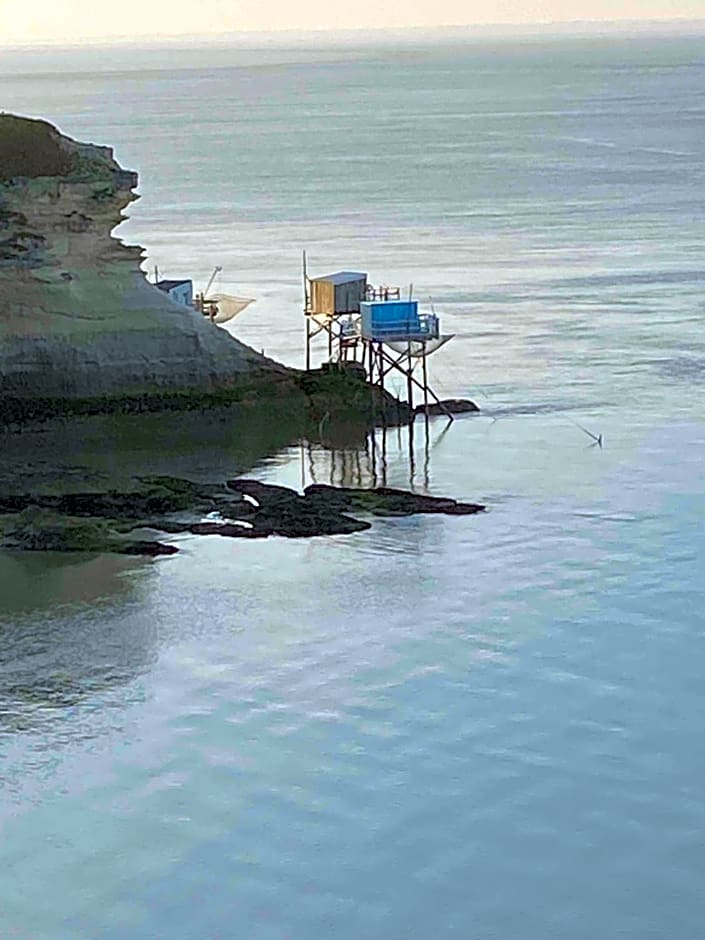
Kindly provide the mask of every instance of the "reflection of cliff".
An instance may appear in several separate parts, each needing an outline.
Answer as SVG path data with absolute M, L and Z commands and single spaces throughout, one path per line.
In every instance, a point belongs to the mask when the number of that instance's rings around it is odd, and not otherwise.
M 126 570 L 134 569 L 137 563 L 120 556 L 107 554 L 94 557 L 26 552 L 0 552 L 0 625 L 18 613 L 33 611 L 39 612 L 53 610 L 60 605 L 91 604 L 127 593 L 130 582 L 123 577 Z
M 151 665 L 156 657 L 156 636 L 146 617 L 123 616 L 132 606 L 113 602 L 122 595 L 126 599 L 150 572 L 148 564 L 142 572 L 135 571 L 135 562 L 118 556 L 80 557 L 1 553 L 0 558 L 0 639 L 3 651 L 0 660 L 0 733 L 28 731 L 51 724 L 57 712 L 85 701 L 91 695 L 126 685 Z M 86 734 L 91 735 L 91 726 L 86 726 Z
M 137 174 L 120 169 L 109 149 L 78 143 L 63 136 L 49 124 L 0 114 L 0 394 L 22 398 L 91 397 L 182 390 L 206 391 L 236 384 L 245 374 L 277 367 L 195 313 L 174 303 L 148 283 L 139 268 L 142 249 L 126 246 L 111 236 L 111 231 L 124 217 L 122 211 L 134 198 Z
M 97 692 L 124 687 L 151 665 L 157 654 L 157 638 L 148 616 L 133 602 L 155 572 L 155 564 L 115 555 L 84 556 L 0 551 L 0 732 L 25 730 L 56 721 L 60 710 L 84 702 Z M 289 442 L 292 430 L 288 422 L 271 421 L 271 413 L 255 407 L 235 416 L 230 410 L 84 418 L 47 426 L 33 426 L 19 433 L 0 432 L 0 492 L 66 491 L 126 485 L 136 475 L 171 473 L 196 479 L 218 481 L 242 473 Z
M 126 488 L 136 475 L 175 475 L 205 482 L 223 480 L 243 473 L 271 454 L 285 447 L 299 431 L 291 420 L 276 420 L 271 410 L 262 406 L 239 410 L 215 409 L 202 412 L 167 413 L 124 416 L 93 416 L 47 425 L 33 425 L 18 433 L 0 431 L 0 493 L 84 491 L 112 486 Z M 0 617 L 2 608 L 0 591 Z

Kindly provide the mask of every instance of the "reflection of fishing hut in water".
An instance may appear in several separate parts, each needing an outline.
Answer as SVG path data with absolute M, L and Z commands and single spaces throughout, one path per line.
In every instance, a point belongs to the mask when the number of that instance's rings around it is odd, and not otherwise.
M 425 414 L 429 414 L 429 399 L 433 400 L 438 410 L 453 419 L 429 384 L 427 358 L 452 337 L 441 335 L 439 319 L 434 312 L 422 313 L 410 287 L 407 299 L 403 299 L 399 287 L 374 287 L 369 284 L 366 273 L 345 271 L 322 277 L 309 278 L 304 254 L 304 309 L 306 329 L 306 369 L 310 369 L 315 340 L 319 337 L 327 342 L 327 362 L 342 367 L 356 367 L 362 370 L 369 381 L 384 390 L 386 379 L 396 372 L 405 377 L 407 402 L 413 411 L 415 390 L 422 397 L 423 405 L 418 409 Z
M 222 268 L 218 265 L 213 271 L 205 289 L 194 296 L 192 279 L 171 280 L 160 279 L 158 269 L 154 273 L 154 286 L 166 294 L 176 303 L 194 309 L 212 322 L 219 325 L 226 323 L 242 312 L 251 304 L 255 302 L 252 298 L 240 297 L 220 292 L 212 294 L 212 289 L 215 281 Z
M 421 486 L 425 491 L 429 489 L 431 454 L 438 447 L 450 429 L 450 423 L 446 423 L 440 428 L 425 422 L 420 447 L 415 442 L 414 425 L 410 423 L 408 430 L 399 426 L 391 427 L 384 425 L 357 433 L 351 433 L 347 439 L 339 434 L 332 436 L 326 426 L 321 428 L 317 437 L 300 439 L 301 490 L 310 484 L 325 483 L 334 486 L 365 488 L 380 486 L 407 486 L 414 490 Z

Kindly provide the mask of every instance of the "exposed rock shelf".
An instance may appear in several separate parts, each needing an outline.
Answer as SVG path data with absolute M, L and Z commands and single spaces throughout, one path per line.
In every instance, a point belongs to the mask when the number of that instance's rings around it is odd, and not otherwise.
M 420 405 L 415 408 L 414 415 L 422 415 L 434 416 L 476 413 L 480 411 L 479 407 L 472 401 L 465 399 L 447 399 L 437 402 L 432 402 L 427 405 Z
M 142 477 L 129 491 L 81 492 L 57 494 L 28 493 L 0 495 L 0 530 L 5 548 L 57 551 L 105 551 L 132 554 L 174 554 L 176 546 L 133 535 L 144 530 L 173 534 L 216 535 L 229 538 L 308 537 L 323 535 L 345 535 L 371 528 L 370 517 L 424 514 L 471 515 L 484 511 L 485 506 L 384 487 L 365 490 L 318 485 L 309 486 L 302 495 L 291 489 L 242 478 L 222 484 L 200 484 L 173 477 Z

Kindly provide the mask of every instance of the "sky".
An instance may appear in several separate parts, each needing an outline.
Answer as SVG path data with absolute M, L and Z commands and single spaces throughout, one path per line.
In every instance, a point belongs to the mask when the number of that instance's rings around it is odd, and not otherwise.
M 498 0 L 357 0 L 353 3 L 329 0 L 137 0 L 0 0 L 0 46 L 41 42 L 72 43 L 102 39 L 133 38 L 143 40 L 163 37 L 216 36 L 237 32 L 292 30 L 337 30 L 506 24 L 529 25 L 578 21 L 592 21 L 701 19 L 705 17 L 705 0 Z

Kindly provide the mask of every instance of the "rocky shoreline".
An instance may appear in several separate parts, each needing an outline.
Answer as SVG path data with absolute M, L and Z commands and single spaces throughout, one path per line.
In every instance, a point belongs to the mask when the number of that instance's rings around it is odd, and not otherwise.
M 64 552 L 111 552 L 134 555 L 169 555 L 179 552 L 175 545 L 158 541 L 161 534 L 215 535 L 228 538 L 260 539 L 275 536 L 294 538 L 350 534 L 370 529 L 374 517 L 400 517 L 420 514 L 471 515 L 483 512 L 485 506 L 385 487 L 359 489 L 313 484 L 300 494 L 294 490 L 240 477 L 223 483 L 198 483 L 177 477 L 155 476 L 135 480 L 132 489 L 54 493 L 0 493 L 0 547 L 5 549 Z M 158 538 L 146 537 L 147 533 L 156 533 Z
M 0 429 L 19 429 L 33 423 L 98 415 L 134 415 L 161 412 L 187 412 L 234 408 L 246 414 L 263 406 L 269 407 L 273 418 L 290 421 L 292 427 L 328 421 L 357 421 L 369 428 L 383 424 L 391 426 L 408 424 L 414 415 L 408 405 L 376 386 L 371 385 L 354 371 L 318 369 L 307 373 L 285 370 L 280 374 L 268 372 L 253 374 L 230 387 L 208 391 L 188 389 L 103 396 L 88 396 L 77 398 L 43 397 L 26 398 L 7 395 L 0 398 Z
M 168 463 L 168 473 L 181 465 L 178 441 L 200 468 L 199 442 L 221 457 L 233 437 L 258 451 L 298 439 L 321 440 L 338 428 L 353 428 L 364 437 L 375 426 L 409 425 L 419 412 L 367 380 L 358 368 L 334 365 L 306 372 L 290 369 L 259 354 L 216 327 L 194 309 L 175 303 L 147 281 L 141 268 L 143 249 L 125 245 L 111 234 L 136 196 L 137 174 L 120 167 L 109 148 L 73 141 L 46 122 L 0 113 L 0 436 L 8 445 L 0 456 L 0 547 L 35 551 L 173 554 L 178 548 L 154 538 L 154 534 L 217 535 L 230 538 L 303 537 L 350 534 L 370 527 L 370 517 L 420 513 L 473 514 L 485 507 L 389 489 L 353 490 L 314 486 L 301 494 L 237 477 L 226 484 L 199 483 L 174 475 L 147 475 L 124 469 L 126 459 L 149 471 Z M 85 461 L 96 463 L 96 449 L 109 472 L 102 489 L 73 490 L 61 479 L 63 458 L 46 444 L 52 437 Z M 471 401 L 434 404 L 428 415 L 477 411 Z M 156 433 L 146 444 L 139 429 L 124 427 L 135 417 Z M 105 422 L 103 438 L 89 430 L 88 415 Z M 45 488 L 32 486 L 38 463 L 44 464 Z M 228 465 L 224 473 L 245 472 L 256 460 L 241 466 Z M 175 429 L 168 413 L 175 412 L 184 429 Z M 18 431 L 29 446 L 18 446 L 12 432 Z M 23 471 L 12 455 L 21 453 L 26 463 Z M 136 447 L 144 447 L 143 460 L 136 459 Z M 160 414 L 156 427 L 149 415 Z

